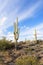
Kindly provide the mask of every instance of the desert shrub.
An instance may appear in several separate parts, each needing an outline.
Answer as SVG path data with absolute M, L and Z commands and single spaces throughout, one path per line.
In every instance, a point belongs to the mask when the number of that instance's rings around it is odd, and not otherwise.
M 6 40 L 6 38 L 4 38 L 0 40 L 0 50 L 12 49 L 11 48 L 15 45 L 10 44 L 10 41 Z
M 24 57 L 17 58 L 15 64 L 16 65 L 40 65 L 36 57 L 30 56 L 22 56 Z
M 30 48 L 24 48 L 24 50 L 25 54 L 29 54 L 27 53 L 32 54 L 32 49 Z

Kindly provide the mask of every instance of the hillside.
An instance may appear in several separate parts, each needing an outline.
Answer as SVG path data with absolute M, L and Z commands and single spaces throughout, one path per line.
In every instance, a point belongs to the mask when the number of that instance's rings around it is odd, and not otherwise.
M 38 40 L 37 43 L 33 42 L 19 42 L 17 46 L 17 50 L 15 52 L 15 46 L 14 46 L 9 49 L 3 50 L 1 51 L 0 49 L 0 65 L 15 65 L 15 63 L 16 59 L 20 57 L 27 56 L 27 55 L 30 56 L 37 57 L 37 58 L 39 61 L 41 65 L 43 64 L 43 41 Z

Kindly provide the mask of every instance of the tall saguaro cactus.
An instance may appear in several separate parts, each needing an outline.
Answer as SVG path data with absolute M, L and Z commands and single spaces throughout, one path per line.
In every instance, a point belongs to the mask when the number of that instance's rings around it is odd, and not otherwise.
M 37 33 L 35 28 L 35 35 L 34 33 L 35 39 L 36 43 L 37 41 Z
M 19 37 L 19 33 L 18 22 L 18 18 L 17 18 L 15 23 L 14 24 L 14 32 L 15 44 L 15 48 L 17 48 L 17 41 Z

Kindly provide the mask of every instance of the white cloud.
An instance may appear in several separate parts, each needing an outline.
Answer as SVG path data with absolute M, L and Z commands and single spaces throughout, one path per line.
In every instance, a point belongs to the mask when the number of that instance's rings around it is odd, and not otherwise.
M 34 40 L 35 36 L 34 38 L 35 29 L 36 29 L 37 35 L 37 39 L 43 39 L 43 23 L 41 23 L 31 28 L 28 27 L 28 29 L 26 26 L 24 30 L 23 26 L 20 33 L 20 37 L 19 40 L 25 40 L 25 38 L 29 40 Z
M 0 17 L 0 38 L 4 36 L 5 36 L 4 31 L 5 21 L 6 23 L 7 18 L 6 17 L 2 17 L 1 19 Z
M 14 38 L 14 34 L 12 32 L 8 32 L 7 36 L 5 37 L 9 40 L 11 40 L 15 41 Z
M 7 17 L 2 17 L 0 20 L 0 26 L 4 25 L 4 24 L 7 19 Z

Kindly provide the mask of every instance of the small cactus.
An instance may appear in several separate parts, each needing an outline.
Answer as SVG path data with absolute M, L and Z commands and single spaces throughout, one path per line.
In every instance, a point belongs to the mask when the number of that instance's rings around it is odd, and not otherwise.
M 18 18 L 17 18 L 15 23 L 14 24 L 14 32 L 15 44 L 15 48 L 17 48 L 17 41 L 19 37 L 19 33 L 18 22 Z

